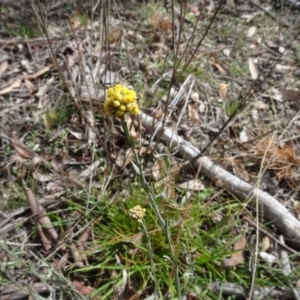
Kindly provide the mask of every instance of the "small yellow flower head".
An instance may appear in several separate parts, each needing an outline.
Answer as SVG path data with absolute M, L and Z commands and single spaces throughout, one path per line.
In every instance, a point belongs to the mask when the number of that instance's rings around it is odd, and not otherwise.
M 127 113 L 139 114 L 140 110 L 137 103 L 137 98 L 135 90 L 131 90 L 120 84 L 115 85 L 115 86 L 108 89 L 106 95 L 106 99 L 104 105 L 104 111 L 107 116 L 113 117 L 115 116 L 120 117 Z
M 136 206 L 129 210 L 129 216 L 138 221 L 139 222 L 141 222 L 145 214 L 146 210 L 147 209 L 143 208 L 139 205 Z

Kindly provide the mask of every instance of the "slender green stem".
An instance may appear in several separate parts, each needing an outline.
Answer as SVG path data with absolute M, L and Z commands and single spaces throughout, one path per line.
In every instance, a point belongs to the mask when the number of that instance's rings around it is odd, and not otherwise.
M 161 229 L 167 240 L 170 251 L 170 258 L 173 265 L 174 269 L 175 284 L 177 293 L 177 299 L 181 300 L 181 291 L 177 259 L 173 247 L 169 231 L 168 223 L 163 218 L 156 203 L 155 194 L 151 187 L 145 179 L 142 164 L 135 148 L 135 143 L 133 138 L 130 132 L 126 122 L 123 115 L 121 120 L 124 131 L 129 142 L 130 146 L 135 158 L 138 169 L 138 174 L 142 181 L 142 185 L 144 189 L 148 195 L 151 201 L 151 206 L 158 220 L 159 225 Z

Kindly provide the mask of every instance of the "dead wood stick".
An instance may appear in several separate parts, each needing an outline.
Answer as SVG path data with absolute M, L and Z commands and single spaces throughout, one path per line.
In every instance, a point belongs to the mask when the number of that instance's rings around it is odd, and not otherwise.
M 238 178 L 215 164 L 205 156 L 203 156 L 194 163 L 194 167 L 199 168 L 200 172 L 235 195 L 242 200 L 246 200 L 255 205 L 258 200 L 259 205 L 263 210 L 264 215 L 269 222 L 270 220 L 284 236 L 287 242 L 300 250 L 300 221 L 295 218 L 290 212 L 273 197 L 267 193 Z M 179 136 L 162 124 L 162 122 L 154 120 L 153 118 L 143 113 L 142 112 L 139 116 L 141 123 L 148 131 L 153 133 L 172 149 L 176 149 L 181 156 L 186 160 L 190 160 L 199 154 L 201 152 L 196 147 Z

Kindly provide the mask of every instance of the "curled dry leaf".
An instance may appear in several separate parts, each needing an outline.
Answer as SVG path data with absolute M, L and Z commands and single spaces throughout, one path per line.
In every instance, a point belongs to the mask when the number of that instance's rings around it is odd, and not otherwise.
M 246 245 L 246 241 L 244 237 L 242 235 L 237 241 L 234 246 L 234 251 L 235 251 L 231 257 L 230 258 L 226 258 L 223 260 L 223 264 L 227 267 L 235 266 L 240 264 L 244 262 L 243 249 L 244 249 Z

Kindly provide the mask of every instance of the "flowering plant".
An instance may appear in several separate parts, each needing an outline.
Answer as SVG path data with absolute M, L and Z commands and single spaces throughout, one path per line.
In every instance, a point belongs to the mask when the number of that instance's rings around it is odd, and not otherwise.
M 107 116 L 114 117 L 120 117 L 127 113 L 139 114 L 140 112 L 137 102 L 136 92 L 133 90 L 131 90 L 120 84 L 118 84 L 112 87 L 107 90 L 106 97 L 104 105 L 104 111 Z

